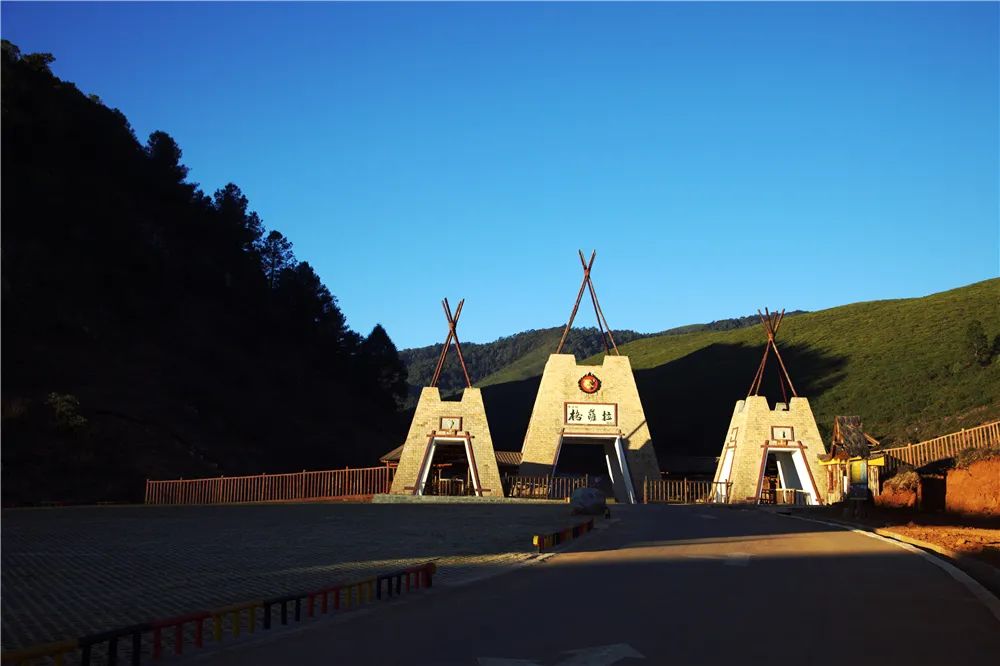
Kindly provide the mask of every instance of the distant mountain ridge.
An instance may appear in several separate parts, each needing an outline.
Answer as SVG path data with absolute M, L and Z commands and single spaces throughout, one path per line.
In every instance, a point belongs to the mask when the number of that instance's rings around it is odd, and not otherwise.
M 463 354 L 473 385 L 485 386 L 528 377 L 540 374 L 549 355 L 556 351 L 564 326 L 529 330 L 502 337 L 488 343 L 462 343 Z M 433 345 L 401 350 L 399 354 L 407 369 L 410 394 L 406 407 L 412 407 L 421 387 L 429 384 L 442 347 L 441 343 Z M 641 339 L 661 336 L 678 335 L 701 331 L 728 331 L 759 324 L 759 318 L 755 315 L 718 320 L 707 323 L 686 325 L 654 333 L 641 333 L 627 329 L 612 331 L 616 344 L 620 346 Z M 564 353 L 573 353 L 581 359 L 601 354 L 604 348 L 598 329 L 594 327 L 571 328 L 564 349 Z M 444 394 L 452 393 L 464 387 L 465 382 L 459 365 L 451 355 L 443 370 L 439 385 Z M 786 314 L 790 316 L 805 312 L 797 310 Z

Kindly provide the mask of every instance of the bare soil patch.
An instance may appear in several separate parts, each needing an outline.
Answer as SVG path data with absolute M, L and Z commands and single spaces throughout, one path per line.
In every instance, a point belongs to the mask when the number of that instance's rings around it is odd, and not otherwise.
M 870 527 L 885 528 L 904 536 L 935 544 L 976 558 L 1000 569 L 1000 518 L 971 516 L 941 512 L 933 513 L 920 512 L 911 508 L 892 508 L 876 506 L 869 508 L 866 516 L 845 516 L 842 507 L 829 507 L 827 511 L 832 518 L 844 518 Z

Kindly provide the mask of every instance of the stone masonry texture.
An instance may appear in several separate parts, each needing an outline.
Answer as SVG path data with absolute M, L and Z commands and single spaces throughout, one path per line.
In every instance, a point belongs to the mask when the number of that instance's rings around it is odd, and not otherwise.
M 67 639 L 137 623 L 240 602 L 295 593 L 388 572 L 433 560 L 439 565 L 435 585 L 458 584 L 534 557 L 531 535 L 560 530 L 580 522 L 564 505 L 392 505 L 316 503 L 257 505 L 89 507 L 3 510 L 2 519 L 2 645 L 4 650 Z
M 579 365 L 573 354 L 552 354 L 546 363 L 522 449 L 521 475 L 546 475 L 552 473 L 561 436 L 565 432 L 584 432 L 595 435 L 607 434 L 610 438 L 621 434 L 626 452 L 626 458 L 636 495 L 640 496 L 644 479 L 660 479 L 659 467 L 632 369 L 627 356 L 605 356 L 601 366 Z M 618 403 L 618 426 L 566 424 L 565 419 L 565 402 L 582 403 Z M 594 373 L 601 380 L 601 388 L 594 394 L 585 394 L 578 385 L 580 378 L 587 373 Z
M 815 481 L 818 497 L 824 501 L 826 497 L 827 474 L 817 458 L 826 451 L 808 400 L 801 397 L 792 397 L 787 409 L 770 409 L 766 396 L 750 396 L 737 402 L 720 456 L 715 478 L 718 482 L 726 458 L 727 448 L 735 445 L 733 460 L 729 478 L 733 485 L 730 492 L 732 502 L 745 502 L 757 497 L 764 443 L 774 446 L 787 443 L 772 440 L 772 427 L 793 427 L 793 446 L 800 442 L 805 446 L 805 459 Z M 804 484 L 810 483 L 808 479 L 801 479 Z M 789 448 L 770 450 L 790 450 Z
M 472 445 L 479 477 L 484 496 L 503 496 L 503 489 L 481 391 L 477 388 L 466 388 L 460 401 L 442 401 L 438 387 L 424 387 L 414 414 L 390 491 L 394 494 L 412 494 L 417 484 L 421 465 L 428 447 L 431 434 L 439 431 L 441 417 L 462 417 L 462 431 L 472 435 Z

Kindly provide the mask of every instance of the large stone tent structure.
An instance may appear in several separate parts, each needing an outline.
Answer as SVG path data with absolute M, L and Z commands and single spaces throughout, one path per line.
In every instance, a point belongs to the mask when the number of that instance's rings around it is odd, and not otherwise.
M 715 477 L 716 501 L 745 502 L 774 502 L 808 504 L 824 504 L 825 495 L 817 483 L 827 477 L 818 457 L 826 452 L 808 399 L 798 396 L 776 344 L 775 337 L 785 314 L 769 313 L 765 308 L 765 314 L 759 314 L 767 336 L 764 354 L 747 397 L 736 403 L 719 459 Z M 766 397 L 758 394 L 769 354 L 772 350 L 780 366 L 779 379 L 786 402 L 777 403 L 772 410 Z M 776 478 L 767 476 L 769 468 L 777 472 Z M 786 384 L 792 395 L 789 401 L 785 390 Z
M 597 298 L 591 278 L 591 271 L 596 255 L 595 251 L 588 262 L 580 252 L 584 275 L 576 301 L 558 347 L 546 363 L 523 444 L 520 471 L 521 476 L 559 475 L 561 458 L 568 447 L 585 446 L 590 448 L 588 455 L 602 457 L 601 467 L 608 475 L 610 489 L 617 501 L 635 503 L 645 479 L 659 479 L 659 469 L 629 358 L 620 354 Z M 561 353 L 585 290 L 589 291 L 606 351 L 602 366 L 579 365 L 573 354 Z
M 467 465 L 468 493 L 475 496 L 503 496 L 502 485 L 481 391 L 473 387 L 465 364 L 457 334 L 457 325 L 465 300 L 460 302 L 453 316 L 446 298 L 442 303 L 449 326 L 449 332 L 439 358 L 430 386 L 423 387 L 400 457 L 389 493 L 422 495 L 433 489 L 429 484 L 436 457 L 444 453 L 449 461 Z M 442 400 L 437 384 L 453 338 L 455 343 L 456 355 L 461 365 L 467 385 L 460 401 Z

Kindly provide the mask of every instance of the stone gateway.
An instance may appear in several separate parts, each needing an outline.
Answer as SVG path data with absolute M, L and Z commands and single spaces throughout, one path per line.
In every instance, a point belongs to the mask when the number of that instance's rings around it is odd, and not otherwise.
M 606 355 L 601 366 L 578 365 L 573 354 L 552 354 L 546 363 L 524 441 L 519 474 L 523 476 L 558 475 L 561 471 L 560 460 L 570 446 L 596 447 L 602 457 L 616 501 L 634 503 L 640 495 L 644 479 L 659 479 L 659 468 L 631 366 L 627 356 Z M 597 380 L 580 381 L 589 376 Z

